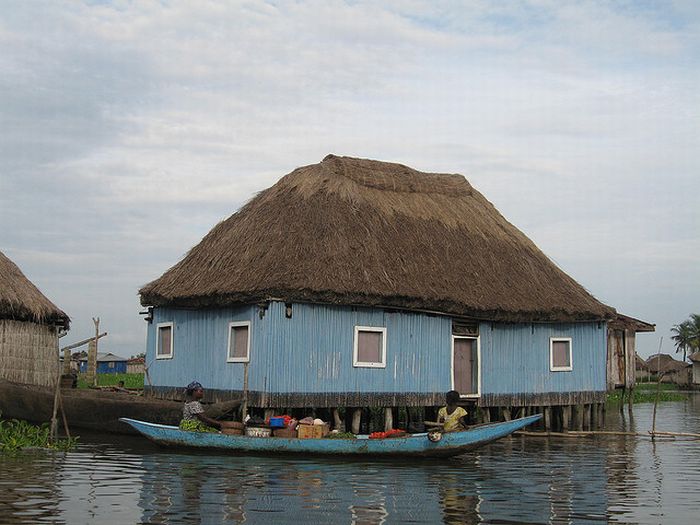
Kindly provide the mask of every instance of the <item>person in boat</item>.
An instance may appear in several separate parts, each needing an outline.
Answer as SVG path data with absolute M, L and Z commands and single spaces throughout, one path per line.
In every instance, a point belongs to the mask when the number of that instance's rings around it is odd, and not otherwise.
M 465 430 L 468 425 L 468 412 L 462 407 L 457 404 L 460 402 L 460 395 L 458 391 L 452 390 L 446 393 L 446 406 L 439 409 L 438 414 L 438 422 L 443 424 L 443 432 L 451 432 Z
M 183 430 L 202 432 L 215 432 L 221 428 L 221 423 L 205 415 L 204 410 L 200 401 L 204 395 L 204 388 L 199 382 L 193 381 L 186 388 L 186 401 L 183 408 L 183 417 L 180 423 L 179 428 Z
M 123 380 L 120 380 L 117 386 L 112 388 L 113 391 L 118 392 L 129 393 L 129 391 L 125 388 Z

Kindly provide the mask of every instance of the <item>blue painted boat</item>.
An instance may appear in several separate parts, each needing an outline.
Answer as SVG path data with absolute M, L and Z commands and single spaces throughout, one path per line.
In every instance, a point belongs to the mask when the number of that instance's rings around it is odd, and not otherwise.
M 541 419 L 542 415 L 538 414 L 510 421 L 478 425 L 461 432 L 442 433 L 438 441 L 432 441 L 426 433 L 414 434 L 403 437 L 380 439 L 368 439 L 368 436 L 359 436 L 355 439 L 307 439 L 272 437 L 258 437 L 240 436 L 217 433 L 200 433 L 181 430 L 177 427 L 140 421 L 122 417 L 119 420 L 130 425 L 141 434 L 160 445 L 259 454 L 301 454 L 377 456 L 451 456 L 460 454 L 509 435 Z

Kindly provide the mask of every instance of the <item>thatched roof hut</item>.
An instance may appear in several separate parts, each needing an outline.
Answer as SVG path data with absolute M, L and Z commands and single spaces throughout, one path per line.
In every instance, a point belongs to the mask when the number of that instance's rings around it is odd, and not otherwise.
M 429 311 L 495 321 L 575 321 L 612 319 L 615 310 L 599 302 L 544 255 L 523 233 L 513 226 L 461 175 L 424 173 L 399 164 L 330 155 L 318 164 L 298 168 L 258 195 L 236 213 L 213 228 L 178 264 L 140 290 L 142 305 L 200 308 L 216 307 L 278 299 L 283 301 L 390 307 Z
M 39 324 L 58 325 L 66 329 L 69 327 L 69 317 L 55 305 L 32 283 L 27 278 L 15 264 L 0 251 L 0 319 L 6 319 L 18 321 L 31 321 Z

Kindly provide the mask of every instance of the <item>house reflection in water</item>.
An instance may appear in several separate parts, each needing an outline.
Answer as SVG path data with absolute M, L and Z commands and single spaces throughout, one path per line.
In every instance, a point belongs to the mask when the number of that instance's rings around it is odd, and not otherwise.
M 298 523 L 300 516 L 307 524 L 336 522 L 368 525 L 399 522 L 473 524 L 490 522 L 566 523 L 581 520 L 605 520 L 607 510 L 606 447 L 567 447 L 567 443 L 538 442 L 539 451 L 524 454 L 518 439 L 482 455 L 468 455 L 450 460 L 380 462 L 263 458 L 192 455 L 144 455 L 143 489 L 140 499 L 144 523 Z M 545 458 L 542 462 L 534 462 L 532 457 Z

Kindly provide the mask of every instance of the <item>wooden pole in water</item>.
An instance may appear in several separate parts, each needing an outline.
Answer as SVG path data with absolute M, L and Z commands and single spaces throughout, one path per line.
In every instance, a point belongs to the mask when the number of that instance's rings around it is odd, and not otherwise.
M 659 348 L 657 354 L 657 372 L 658 376 L 657 381 L 657 386 L 655 400 L 653 409 L 652 428 L 652 440 L 654 440 L 657 407 L 660 395 L 660 387 L 662 379 L 664 375 L 660 369 L 660 352 L 663 339 L 663 335 L 660 339 L 660 343 Z
M 393 417 L 392 408 L 388 407 L 387 406 L 384 410 L 384 431 L 392 430 L 393 428 Z

